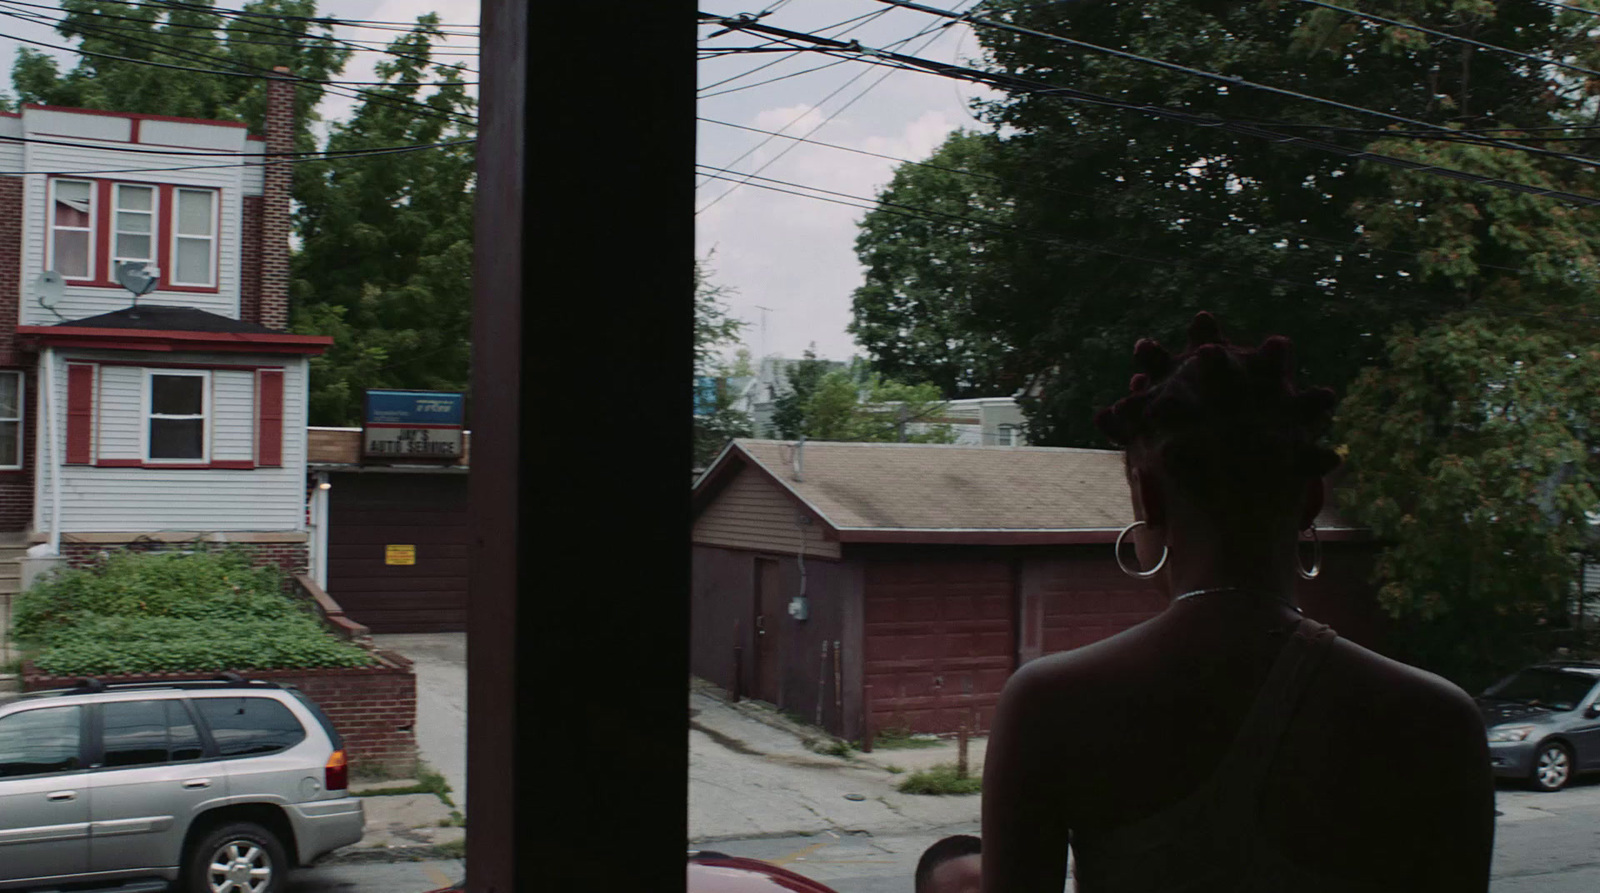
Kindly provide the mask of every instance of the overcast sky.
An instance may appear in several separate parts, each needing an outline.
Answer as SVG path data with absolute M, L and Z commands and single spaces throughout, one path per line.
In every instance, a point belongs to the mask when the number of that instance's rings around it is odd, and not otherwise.
M 852 247 L 861 210 L 744 184 L 696 216 L 697 252 L 703 256 L 714 249 L 715 281 L 734 290 L 730 302 L 734 315 L 749 322 L 745 340 L 753 352 L 797 356 L 812 342 L 823 357 L 843 359 L 858 351 L 847 331 L 851 294 L 862 278 Z M 748 86 L 722 95 L 701 96 L 699 116 L 801 137 L 828 119 L 810 138 L 903 158 L 926 158 L 953 129 L 983 127 L 969 115 L 968 103 L 982 88 L 928 75 L 844 61 L 811 73 L 799 73 L 838 60 L 817 53 L 783 54 L 760 53 L 710 58 L 699 63 L 702 95 Z M 786 150 L 761 176 L 871 199 L 891 178 L 894 162 L 775 137 L 758 149 L 765 136 L 703 121 L 698 124 L 697 161 L 712 168 L 751 174 Z M 977 43 L 966 25 L 934 28 L 941 20 L 869 0 L 702 0 L 701 9 L 730 15 L 776 7 L 763 23 L 810 33 L 867 13 L 880 15 L 827 32 L 880 47 L 934 29 L 896 48 L 946 62 L 975 56 Z M 480 20 L 477 0 L 321 0 L 318 12 L 339 18 L 410 22 L 419 14 L 437 10 L 446 23 L 474 25 Z M 4 18 L 0 33 L 57 44 L 68 43 L 47 26 Z M 708 39 L 714 28 L 703 27 L 701 47 L 755 46 L 765 39 L 735 33 Z M 380 53 L 357 53 L 344 72 L 346 80 L 370 80 Z M 735 184 L 709 179 L 696 192 L 697 208 L 704 208 Z M 9 93 L 9 74 L 19 42 L 0 35 L 0 70 Z M 340 27 L 336 33 L 347 39 L 388 40 L 396 32 Z M 348 115 L 354 99 L 329 97 L 320 111 L 327 119 Z M 451 37 L 449 49 L 476 51 L 475 38 Z M 76 63 L 70 52 L 53 52 L 67 69 Z M 972 0 L 944 0 L 947 7 L 965 8 Z M 243 0 L 224 0 L 219 6 L 236 8 Z M 774 63 L 747 78 L 740 73 Z
M 714 248 L 715 281 L 737 290 L 730 301 L 734 314 L 750 323 L 745 338 L 752 351 L 797 356 L 813 341 L 820 356 L 842 360 L 858 350 L 847 331 L 851 295 L 862 279 L 852 246 L 863 210 L 785 194 L 748 184 L 706 207 L 735 184 L 698 175 L 696 247 L 702 256 Z M 986 128 L 969 115 L 968 103 L 982 88 L 928 75 L 849 62 L 724 95 L 706 95 L 838 61 L 832 55 L 800 53 L 752 75 L 718 86 L 708 86 L 780 57 L 763 53 L 710 58 L 701 62 L 699 116 L 756 128 L 802 136 L 834 114 L 810 139 L 906 158 L 925 159 L 955 128 Z M 871 199 L 892 177 L 894 162 L 776 137 L 735 164 L 735 159 L 768 137 L 702 121 L 698 125 L 698 162 L 750 174 L 786 150 L 761 176 Z M 882 16 L 827 33 L 878 48 L 939 24 L 941 20 L 869 0 L 793 0 L 787 3 L 704 0 L 700 8 L 717 13 L 756 12 L 777 5 L 763 23 L 809 33 L 863 14 L 885 11 Z M 898 50 L 946 62 L 978 54 L 977 42 L 965 25 L 937 29 L 902 46 Z M 748 35 L 730 34 L 701 41 L 701 47 L 754 46 L 764 41 Z M 825 102 L 827 96 L 859 74 L 860 78 Z M 964 8 L 969 3 L 946 0 L 941 6 Z M 703 27 L 702 39 L 717 29 Z

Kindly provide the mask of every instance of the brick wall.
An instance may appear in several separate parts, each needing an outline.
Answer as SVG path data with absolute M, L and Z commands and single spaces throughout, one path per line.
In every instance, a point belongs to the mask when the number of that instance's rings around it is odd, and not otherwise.
M 291 164 L 265 164 L 260 231 L 258 323 L 269 328 L 286 331 L 288 324 L 288 308 Z M 282 159 L 294 150 L 294 82 L 287 77 L 268 78 L 265 130 L 265 149 L 270 158 Z M 279 66 L 273 70 L 283 75 L 289 75 L 289 69 Z
M 277 564 L 288 574 L 306 573 L 309 562 L 309 546 L 305 543 L 229 543 L 232 547 L 245 549 L 252 553 L 254 566 Z M 90 543 L 62 541 L 60 553 L 69 567 L 91 567 L 97 563 L 102 552 L 111 552 L 128 548 L 130 544 L 104 543 Z M 141 543 L 134 547 L 141 551 L 184 550 L 190 548 L 190 544 L 185 542 L 166 543 Z
M 295 686 L 322 708 L 344 739 L 352 773 L 383 773 L 403 777 L 413 776 L 417 767 L 415 678 L 410 661 L 399 655 L 377 650 L 380 666 L 365 668 L 242 671 L 241 675 Z M 31 666 L 24 667 L 23 690 L 32 690 L 73 685 L 77 679 L 39 675 Z M 100 677 L 107 683 L 216 678 L 214 673 L 174 673 L 158 677 L 141 675 Z
M 23 178 L 0 176 L 0 367 L 22 365 L 15 343 L 15 328 L 18 323 L 22 283 L 21 255 L 23 196 Z
M 240 319 L 260 324 L 260 297 L 261 277 L 263 196 L 247 195 L 242 198 L 241 218 Z
M 33 355 L 19 350 L 15 338 L 15 328 L 18 324 L 24 277 L 21 266 L 23 189 L 23 178 L 0 176 L 0 368 L 21 368 L 25 369 L 23 468 L 19 471 L 0 471 L 0 531 L 19 531 L 27 529 L 32 522 L 33 502 L 33 450 L 34 413 L 37 406 Z

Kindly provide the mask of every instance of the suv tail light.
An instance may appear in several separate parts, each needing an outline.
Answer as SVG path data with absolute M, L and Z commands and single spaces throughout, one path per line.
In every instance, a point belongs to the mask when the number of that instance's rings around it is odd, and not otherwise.
M 344 750 L 336 750 L 330 756 L 325 767 L 325 788 L 330 791 L 345 790 L 348 786 L 348 761 Z

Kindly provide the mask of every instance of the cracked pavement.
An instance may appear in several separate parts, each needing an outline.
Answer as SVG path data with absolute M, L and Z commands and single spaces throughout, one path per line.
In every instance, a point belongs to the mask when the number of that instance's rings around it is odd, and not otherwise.
M 980 795 L 938 797 L 901 794 L 893 788 L 900 776 L 870 762 L 813 753 L 795 733 L 767 725 L 703 690 L 690 692 L 690 732 L 689 825 L 691 843 L 822 834 L 829 831 L 848 836 L 864 833 L 876 836 L 914 835 L 933 829 L 978 822 L 980 814 Z

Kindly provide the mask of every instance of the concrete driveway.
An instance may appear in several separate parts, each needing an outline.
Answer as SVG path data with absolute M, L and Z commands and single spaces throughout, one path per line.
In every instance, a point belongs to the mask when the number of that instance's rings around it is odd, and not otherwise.
M 371 637 L 380 649 L 396 652 L 413 661 L 417 692 L 417 739 L 421 758 L 442 775 L 452 788 L 451 797 L 465 815 L 467 798 L 466 777 L 467 637 L 465 633 L 434 633 L 430 634 L 385 634 Z

